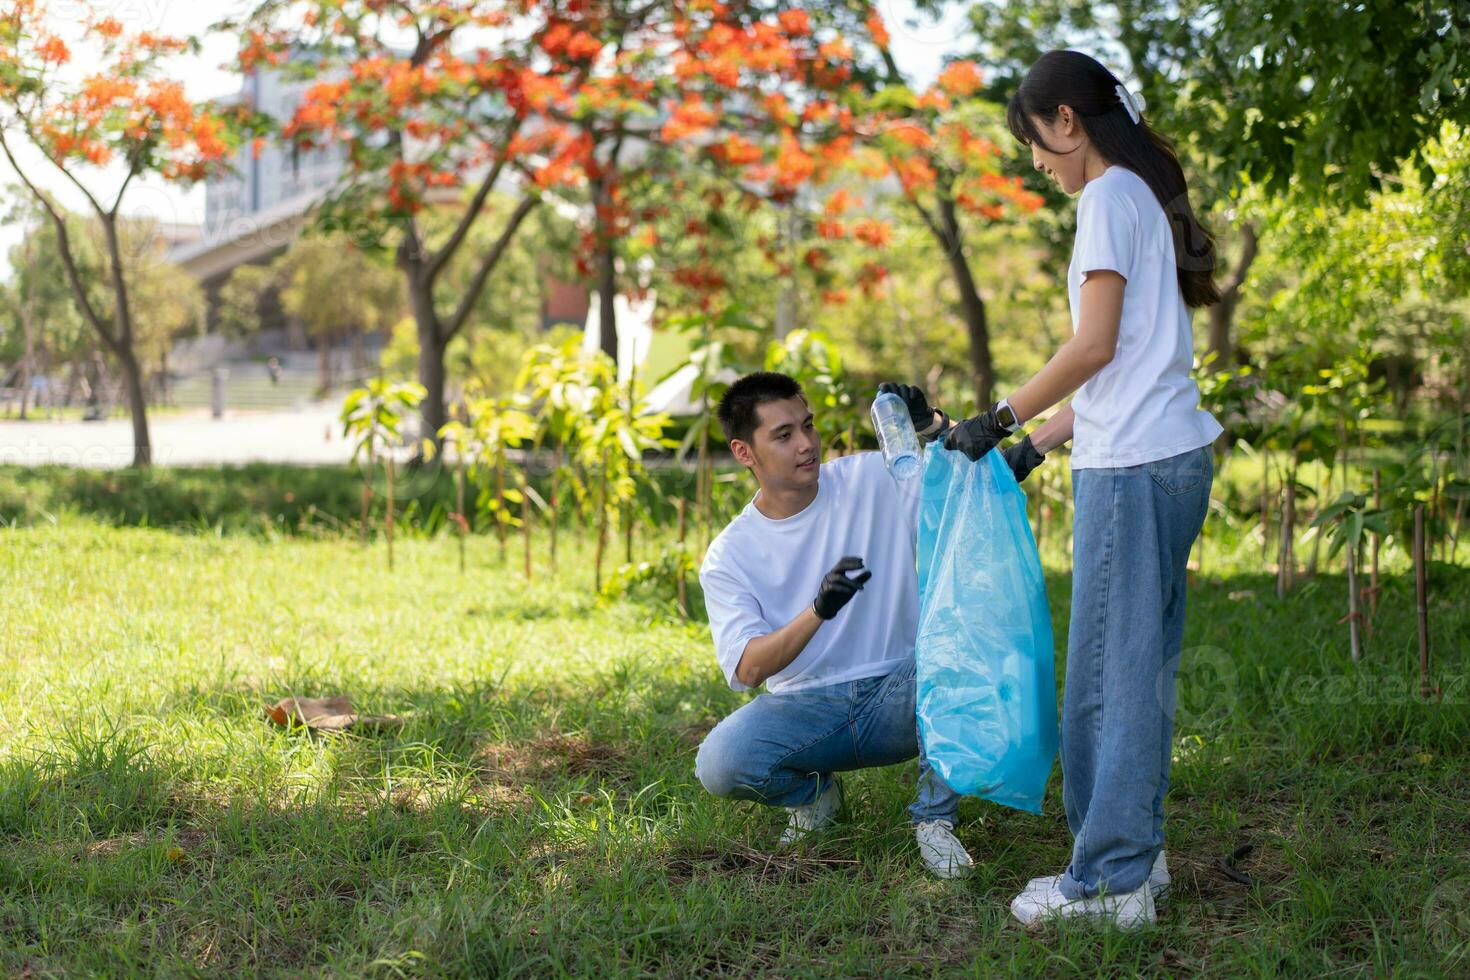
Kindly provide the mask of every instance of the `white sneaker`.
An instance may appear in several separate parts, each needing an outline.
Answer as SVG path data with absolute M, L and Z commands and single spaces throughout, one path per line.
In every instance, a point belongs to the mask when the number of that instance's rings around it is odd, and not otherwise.
M 783 831 L 778 841 L 782 847 L 793 844 L 812 832 L 826 828 L 834 822 L 841 803 L 841 795 L 840 784 L 835 776 L 831 780 L 828 788 L 817 800 L 810 804 L 789 808 L 790 816 L 787 827 Z
M 1166 853 L 1161 849 L 1154 861 L 1147 881 L 1155 903 L 1161 902 L 1168 897 L 1172 881 L 1167 862 Z M 1059 886 L 1062 875 L 1051 875 L 1032 879 L 1023 890 L 1023 894 L 1028 892 L 1045 891 Z
M 954 879 L 966 877 L 973 870 L 974 862 L 954 833 L 952 823 L 945 820 L 932 820 L 918 823 L 915 827 L 915 834 L 921 856 L 926 867 L 932 874 L 942 879 Z
M 1053 919 L 1079 918 L 1112 925 L 1120 929 L 1129 930 L 1156 923 L 1156 909 L 1151 887 L 1146 883 L 1132 892 L 1082 899 L 1069 899 L 1057 888 L 1021 892 L 1010 904 L 1011 913 L 1024 927 L 1033 928 Z

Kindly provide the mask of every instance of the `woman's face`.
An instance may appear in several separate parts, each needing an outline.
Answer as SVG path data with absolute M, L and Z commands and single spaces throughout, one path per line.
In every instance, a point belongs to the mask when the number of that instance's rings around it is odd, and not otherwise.
M 1085 165 L 1087 154 L 1088 139 L 1074 112 L 1067 105 L 1059 106 L 1056 116 L 1049 121 L 1037 116 L 1030 117 L 1043 139 L 1031 143 L 1034 167 L 1047 174 L 1069 195 L 1077 193 L 1085 183 Z

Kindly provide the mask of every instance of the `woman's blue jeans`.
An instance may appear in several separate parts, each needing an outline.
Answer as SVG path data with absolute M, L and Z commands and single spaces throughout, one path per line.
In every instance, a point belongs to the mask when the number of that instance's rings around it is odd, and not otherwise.
M 1070 899 L 1133 891 L 1142 885 L 1163 842 L 1163 803 L 1168 784 L 1176 682 L 1185 618 L 1186 562 L 1206 516 L 1213 476 L 1212 448 L 1207 446 L 1165 459 L 1130 467 L 1074 470 L 1074 570 L 1061 734 L 1064 804 L 1074 843 L 1071 861 L 1059 887 Z
M 917 797 L 908 810 L 914 823 L 939 819 L 954 822 L 959 798 L 925 763 L 917 732 L 914 664 L 912 660 L 888 674 L 785 694 L 763 694 L 734 711 L 711 731 L 697 752 L 695 774 L 706 789 L 716 795 L 788 808 L 813 803 L 830 784 L 834 772 L 894 764 L 920 756 Z

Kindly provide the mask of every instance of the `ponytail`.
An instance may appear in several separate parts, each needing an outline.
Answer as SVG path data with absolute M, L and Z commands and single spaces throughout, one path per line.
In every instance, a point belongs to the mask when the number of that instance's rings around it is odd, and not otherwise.
M 1173 235 L 1179 287 L 1188 308 L 1212 305 L 1221 299 L 1213 277 L 1216 266 L 1216 240 L 1192 212 L 1184 173 L 1172 144 L 1139 116 L 1136 121 L 1126 101 L 1126 91 L 1115 76 L 1093 58 L 1079 52 L 1059 50 L 1046 53 L 1029 70 L 1007 106 L 1007 121 L 1012 134 L 1026 146 L 1035 143 L 1049 150 L 1033 119 L 1053 120 L 1064 103 L 1074 111 L 1088 137 L 1105 160 L 1133 171 L 1149 186 L 1164 211 Z

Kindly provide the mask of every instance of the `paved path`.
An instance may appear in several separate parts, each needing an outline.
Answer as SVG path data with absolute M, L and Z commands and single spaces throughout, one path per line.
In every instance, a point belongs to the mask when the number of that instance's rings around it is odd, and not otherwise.
M 151 415 L 150 426 L 155 464 L 165 466 L 236 464 L 258 461 L 299 464 L 347 463 L 351 447 L 342 439 L 338 416 L 339 406 L 336 402 L 287 411 L 255 412 L 227 412 L 223 419 L 212 419 L 207 411 Z M 132 425 L 125 417 L 93 422 L 0 420 L 0 464 L 40 465 L 49 463 L 94 468 L 117 468 L 132 463 Z

